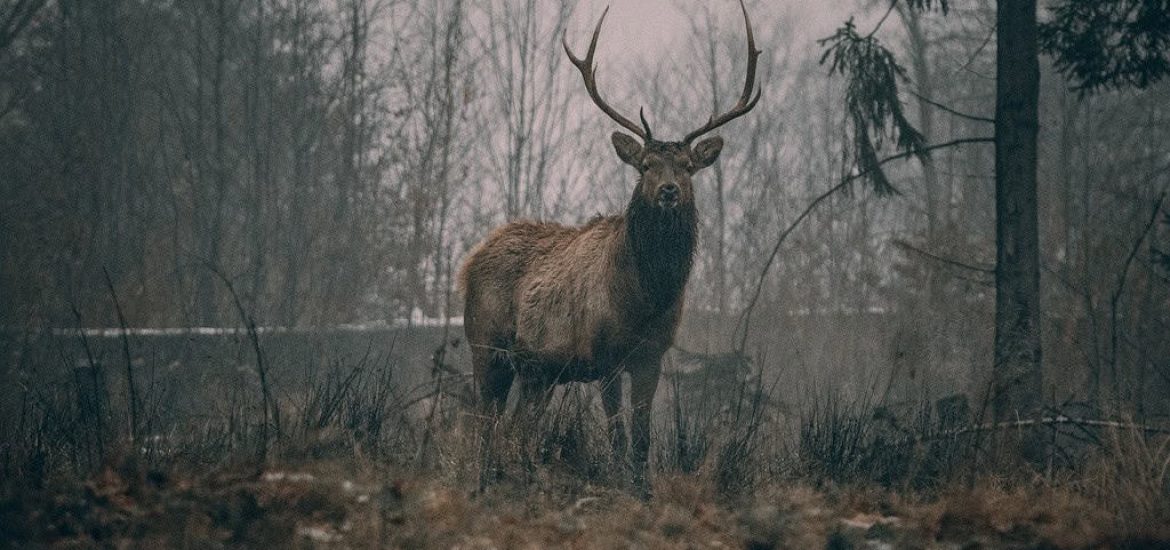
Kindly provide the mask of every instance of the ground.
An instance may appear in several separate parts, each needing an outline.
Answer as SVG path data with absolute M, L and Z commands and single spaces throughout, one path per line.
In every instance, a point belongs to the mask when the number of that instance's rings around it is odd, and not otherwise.
M 84 482 L 60 482 L 38 489 L 9 490 L 0 504 L 0 537 L 4 547 L 101 548 L 788 548 L 1170 548 L 1170 526 L 1123 527 L 1119 519 L 1072 492 L 1050 488 L 996 488 L 988 481 L 971 486 L 910 495 L 872 487 L 809 487 L 798 482 L 762 483 L 748 494 L 719 496 L 703 475 L 659 475 L 653 497 L 646 502 L 622 490 L 549 475 L 525 484 L 499 483 L 478 494 L 461 485 L 415 473 L 398 475 L 373 465 L 318 461 L 250 469 L 238 467 L 193 477 L 124 465 L 109 467 Z

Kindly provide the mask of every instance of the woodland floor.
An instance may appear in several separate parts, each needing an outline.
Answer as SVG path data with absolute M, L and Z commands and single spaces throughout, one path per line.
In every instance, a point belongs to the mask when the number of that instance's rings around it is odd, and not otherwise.
M 968 487 L 936 490 L 928 494 L 903 494 L 875 488 L 847 487 L 812 488 L 795 483 L 762 487 L 740 496 L 718 496 L 703 476 L 660 475 L 654 482 L 654 496 L 646 502 L 620 490 L 550 474 L 524 485 L 500 483 L 478 496 L 444 481 L 414 474 L 402 477 L 370 465 L 321 461 L 248 471 L 226 471 L 191 477 L 123 466 L 108 468 L 85 482 L 60 482 L 37 489 L 5 489 L 0 499 L 0 548 L 608 548 L 957 548 L 1108 548 L 1123 549 L 1170 548 L 1170 525 L 1130 525 L 1073 493 L 1051 488 L 1000 489 L 989 479 Z

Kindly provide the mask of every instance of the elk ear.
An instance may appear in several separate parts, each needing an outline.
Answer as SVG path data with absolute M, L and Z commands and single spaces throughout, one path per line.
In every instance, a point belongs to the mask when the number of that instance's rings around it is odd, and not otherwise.
M 612 136 L 612 141 L 619 158 L 624 162 L 636 168 L 641 168 L 641 157 L 643 149 L 642 145 L 634 138 L 621 132 L 614 132 Z
M 720 153 L 723 146 L 723 141 L 721 137 L 717 136 L 713 136 L 698 143 L 692 150 L 692 154 L 696 169 L 700 169 L 708 167 L 716 161 Z

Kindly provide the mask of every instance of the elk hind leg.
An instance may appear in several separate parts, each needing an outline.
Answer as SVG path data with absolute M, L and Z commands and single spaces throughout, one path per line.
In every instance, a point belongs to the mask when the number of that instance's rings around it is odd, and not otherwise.
M 612 448 L 614 462 L 623 465 L 628 465 L 628 443 L 624 418 L 621 407 L 622 403 L 622 377 L 620 373 L 614 376 L 601 381 L 601 390 L 602 402 L 606 417 L 607 428 Z
M 543 417 L 549 405 L 555 386 L 538 376 L 533 376 L 530 372 L 528 376 L 521 375 L 518 381 L 520 392 L 513 418 L 516 441 L 522 452 L 521 461 L 528 475 L 535 475 L 538 463 L 546 460 L 545 435 L 543 425 Z
M 479 491 L 483 492 L 491 481 L 502 475 L 498 465 L 499 459 L 494 435 L 498 428 L 498 422 L 504 410 L 515 376 L 513 367 L 505 352 L 486 346 L 472 348 L 473 364 L 479 386 L 479 393 L 481 416 L 479 420 L 480 450 L 480 468 Z
M 476 365 L 482 374 L 479 378 L 480 386 L 479 391 L 482 411 L 488 418 L 495 419 L 502 415 L 515 375 L 514 368 L 507 359 L 506 352 L 500 352 L 493 350 L 482 350 L 485 356 L 482 360 L 482 365 Z

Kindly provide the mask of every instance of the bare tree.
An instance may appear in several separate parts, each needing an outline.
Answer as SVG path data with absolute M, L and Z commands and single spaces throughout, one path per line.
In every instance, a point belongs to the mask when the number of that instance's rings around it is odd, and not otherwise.
M 548 187 L 553 174 L 565 181 L 574 177 L 567 171 L 573 165 L 558 162 L 566 156 L 561 153 L 561 145 L 572 133 L 572 125 L 565 123 L 569 96 L 563 70 L 565 61 L 555 53 L 571 7 L 567 1 L 548 3 L 529 0 L 520 3 L 494 0 L 481 5 L 483 24 L 476 28 L 475 48 L 479 55 L 476 62 L 486 68 L 478 74 L 490 84 L 482 90 L 488 107 L 482 114 L 485 167 L 497 182 L 506 220 L 524 217 L 542 218 L 546 214 Z

